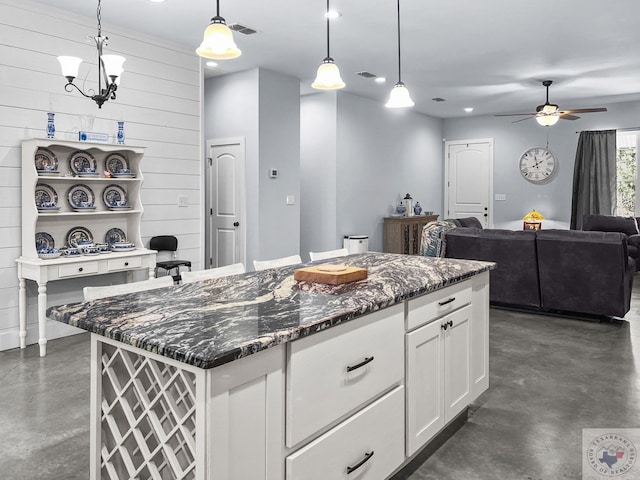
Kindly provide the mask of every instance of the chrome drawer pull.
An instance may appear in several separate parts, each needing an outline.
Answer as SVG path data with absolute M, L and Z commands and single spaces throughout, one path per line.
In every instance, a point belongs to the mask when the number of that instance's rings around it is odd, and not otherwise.
M 346 371 L 349 372 L 353 371 L 366 365 L 374 360 L 374 356 L 370 356 L 372 357 L 367 357 L 360 363 L 356 365 L 352 366 L 347 366 Z
M 370 458 L 374 455 L 374 451 L 369 452 L 371 453 L 366 453 L 363 459 L 355 465 L 353 467 L 349 466 L 347 468 L 347 474 L 349 474 L 353 472 L 363 466 L 366 462 L 370 460 Z
M 439 302 L 439 306 L 443 306 L 448 304 L 454 302 L 456 298 L 454 297 L 452 297 L 447 300 L 442 302 Z

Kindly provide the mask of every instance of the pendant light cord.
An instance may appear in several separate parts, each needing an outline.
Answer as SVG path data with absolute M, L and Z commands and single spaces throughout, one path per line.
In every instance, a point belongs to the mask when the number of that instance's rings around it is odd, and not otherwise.
M 327 58 L 331 58 L 330 55 L 330 27 L 329 8 L 330 8 L 329 4 L 329 0 L 327 0 L 326 16 L 327 28 Z
M 98 0 L 97 10 L 98 30 L 98 37 L 101 37 L 101 2 L 102 1 Z
M 398 83 L 401 83 L 401 56 L 400 33 L 400 0 L 397 0 L 397 26 L 398 48 Z
M 219 9 L 219 0 L 216 0 L 216 17 L 219 17 L 220 16 Z

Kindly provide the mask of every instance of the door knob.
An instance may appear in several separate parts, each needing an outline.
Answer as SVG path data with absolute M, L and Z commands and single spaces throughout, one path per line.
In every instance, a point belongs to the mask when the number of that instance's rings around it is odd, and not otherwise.
M 234 228 L 235 227 L 238 227 L 239 225 L 239 221 L 238 223 L 237 221 L 233 223 Z

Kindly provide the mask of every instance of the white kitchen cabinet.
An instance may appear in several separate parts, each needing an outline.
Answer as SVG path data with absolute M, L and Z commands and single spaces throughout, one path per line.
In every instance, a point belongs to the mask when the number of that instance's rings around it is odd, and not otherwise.
M 468 305 L 413 331 L 406 335 L 406 388 L 407 392 L 406 441 L 407 456 L 412 455 L 438 433 L 446 424 L 467 407 L 471 399 L 470 384 L 470 325 L 472 308 Z
M 139 227 L 143 210 L 140 198 L 140 190 L 143 179 L 140 166 L 144 153 L 144 147 L 67 141 L 54 139 L 27 139 L 22 142 L 22 253 L 17 260 L 19 285 L 20 347 L 26 348 L 27 321 L 26 316 L 26 279 L 38 283 L 38 321 L 40 356 L 46 355 L 46 332 L 47 282 L 56 280 L 123 271 L 130 273 L 137 269 L 145 269 L 149 279 L 154 275 L 156 252 L 143 247 Z M 94 243 L 107 243 L 106 234 L 116 230 L 124 234 L 126 240 L 135 244 L 134 250 L 87 256 L 81 255 L 51 259 L 40 259 L 36 247 L 36 237 L 53 243 L 52 248 L 59 249 L 66 245 L 73 230 Z M 79 191 L 89 197 L 93 196 L 93 209 L 75 209 L 69 199 L 71 193 Z M 127 198 L 127 206 L 106 205 L 107 191 L 115 191 Z M 130 173 L 120 173 L 117 178 L 106 178 L 107 163 L 128 169 Z M 49 198 L 52 208 L 37 208 L 36 192 Z M 76 169 L 85 162 L 94 163 L 96 175 L 89 175 Z M 71 163 L 72 158 L 84 160 Z M 50 166 L 49 170 L 42 169 L 43 165 Z
M 287 446 L 292 447 L 327 427 L 403 381 L 404 350 L 403 305 L 399 304 L 351 321 L 339 328 L 335 328 L 291 342 L 288 349 L 287 376 Z
M 399 386 L 346 420 L 314 441 L 287 457 L 286 462 L 286 480 L 319 480 L 356 478 L 360 480 L 380 480 L 388 477 L 404 459 L 403 441 L 404 437 L 403 419 L 404 415 L 404 388 Z
M 471 279 L 472 289 L 472 307 L 471 338 L 471 384 L 472 396 L 471 401 L 473 401 L 489 388 L 489 287 L 489 272 L 484 272 Z

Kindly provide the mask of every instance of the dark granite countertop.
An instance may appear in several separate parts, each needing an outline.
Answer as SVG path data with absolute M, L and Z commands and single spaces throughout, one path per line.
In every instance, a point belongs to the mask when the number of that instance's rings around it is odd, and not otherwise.
M 365 253 L 317 263 L 341 263 L 368 269 L 368 279 L 336 286 L 294 281 L 293 272 L 300 265 L 256 272 L 136 293 L 127 294 L 86 302 L 51 307 L 46 311 L 49 318 L 152 352 L 202 368 L 212 368 L 276 345 L 310 335 L 354 318 L 466 279 L 494 267 L 493 263 L 474 261 L 378 253 Z

